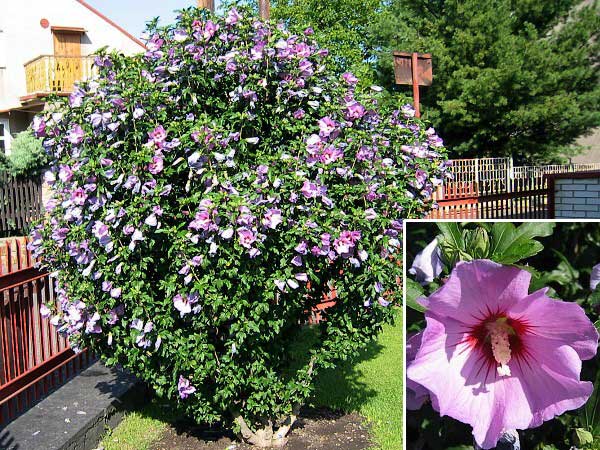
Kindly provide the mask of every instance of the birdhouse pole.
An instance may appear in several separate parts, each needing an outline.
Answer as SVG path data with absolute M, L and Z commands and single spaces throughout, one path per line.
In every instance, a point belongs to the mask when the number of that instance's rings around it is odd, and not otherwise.
M 416 117 L 421 117 L 420 106 L 420 86 L 430 86 L 433 82 L 431 54 L 422 54 L 414 52 L 402 52 L 394 51 L 394 61 L 395 83 L 402 85 L 412 85 L 415 113 Z
M 198 5 L 198 8 L 204 9 L 208 9 L 209 11 L 214 12 L 214 0 L 199 0 L 197 1 Z

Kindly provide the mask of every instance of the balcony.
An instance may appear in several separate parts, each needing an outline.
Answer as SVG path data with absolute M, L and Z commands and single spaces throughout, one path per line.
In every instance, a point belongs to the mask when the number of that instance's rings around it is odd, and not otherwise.
M 94 58 L 89 56 L 74 56 L 42 55 L 26 63 L 25 68 L 27 95 L 21 100 L 29 100 L 41 97 L 48 93 L 67 94 L 73 91 L 75 82 L 91 78 L 97 72 L 93 65 Z

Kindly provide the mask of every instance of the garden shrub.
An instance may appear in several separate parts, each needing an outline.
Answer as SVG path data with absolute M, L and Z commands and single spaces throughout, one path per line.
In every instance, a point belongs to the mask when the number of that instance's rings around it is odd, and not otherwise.
M 12 142 L 10 155 L 8 156 L 9 172 L 15 176 L 32 176 L 39 175 L 48 164 L 49 160 L 48 156 L 44 150 L 41 139 L 37 138 L 30 130 L 18 133 Z
M 311 41 L 310 32 L 293 34 L 282 26 L 263 23 L 244 10 L 232 9 L 221 18 L 197 9 L 185 9 L 174 25 L 160 28 L 150 23 L 146 54 L 133 57 L 100 54 L 95 60 L 101 77 L 79 85 L 68 101 L 57 99 L 46 116 L 36 118 L 33 127 L 56 162 L 46 177 L 54 186 L 46 221 L 35 229 L 31 247 L 57 279 L 58 302 L 44 311 L 75 348 L 88 347 L 109 365 L 123 365 L 197 421 L 231 423 L 244 440 L 259 445 L 282 445 L 318 370 L 356 353 L 391 319 L 400 296 L 402 218 L 421 216 L 431 208 L 431 194 L 446 174 L 445 150 L 435 132 L 416 119 L 410 105 L 394 111 L 378 107 L 379 87 L 358 93 L 354 75 L 331 73 L 328 53 Z M 325 312 L 317 339 L 300 355 L 292 350 L 303 332 L 312 308 L 333 288 L 337 294 L 337 304 Z

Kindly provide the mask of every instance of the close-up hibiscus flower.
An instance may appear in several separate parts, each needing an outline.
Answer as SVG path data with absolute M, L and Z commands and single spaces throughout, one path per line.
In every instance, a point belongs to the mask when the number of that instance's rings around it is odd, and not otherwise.
M 577 302 L 559 300 L 549 287 L 532 289 L 532 272 L 513 265 L 504 265 L 488 259 L 476 259 L 468 261 L 459 261 L 435 291 L 416 300 L 424 309 L 425 328 L 407 339 L 407 391 L 406 406 L 408 410 L 418 410 L 427 401 L 440 416 L 447 416 L 471 426 L 475 445 L 484 449 L 495 448 L 503 435 L 521 430 L 534 428 L 568 411 L 580 409 L 594 393 L 594 383 L 581 379 L 582 362 L 595 358 L 598 346 L 598 332 L 582 307 Z

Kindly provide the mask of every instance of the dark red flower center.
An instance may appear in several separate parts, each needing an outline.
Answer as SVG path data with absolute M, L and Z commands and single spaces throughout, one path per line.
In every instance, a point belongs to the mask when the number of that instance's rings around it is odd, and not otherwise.
M 467 342 L 471 348 L 479 352 L 481 356 L 482 369 L 486 369 L 488 375 L 490 371 L 499 376 L 511 376 L 509 362 L 520 364 L 527 361 L 528 352 L 524 343 L 523 337 L 529 332 L 530 327 L 525 320 L 507 317 L 506 313 L 489 313 L 484 317 L 480 319 L 477 325 L 472 326 L 467 332 Z

